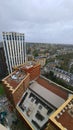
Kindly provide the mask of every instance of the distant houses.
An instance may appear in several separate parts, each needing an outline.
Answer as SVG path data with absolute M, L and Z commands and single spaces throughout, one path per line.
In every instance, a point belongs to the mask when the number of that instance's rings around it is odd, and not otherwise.
M 55 75 L 58 79 L 59 78 L 63 80 L 68 84 L 72 86 L 73 86 L 73 74 L 63 70 L 50 65 L 49 67 L 49 63 L 44 69 L 45 72 L 48 73 L 51 71 L 54 73 L 54 77 Z

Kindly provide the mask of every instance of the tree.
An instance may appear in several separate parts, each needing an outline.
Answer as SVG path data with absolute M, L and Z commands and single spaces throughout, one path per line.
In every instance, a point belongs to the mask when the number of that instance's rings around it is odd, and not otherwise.
M 33 52 L 34 57 L 37 57 L 38 56 L 38 52 L 39 51 L 35 50 Z

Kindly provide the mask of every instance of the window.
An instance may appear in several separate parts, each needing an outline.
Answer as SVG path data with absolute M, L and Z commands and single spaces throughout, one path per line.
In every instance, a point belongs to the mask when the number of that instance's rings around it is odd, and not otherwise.
M 18 39 L 19 41 L 19 37 L 18 35 Z
M 9 40 L 8 35 L 6 35 L 7 39 L 8 40 Z
M 14 40 L 14 35 L 12 33 L 12 40 Z
M 4 34 L 3 37 L 4 41 L 6 39 Z
M 9 35 L 9 40 L 11 40 L 11 35 Z
M 22 36 L 20 36 L 20 40 L 22 40 Z
M 17 36 L 15 34 L 15 40 L 17 40 Z
M 23 37 L 23 42 L 24 40 L 24 35 Z

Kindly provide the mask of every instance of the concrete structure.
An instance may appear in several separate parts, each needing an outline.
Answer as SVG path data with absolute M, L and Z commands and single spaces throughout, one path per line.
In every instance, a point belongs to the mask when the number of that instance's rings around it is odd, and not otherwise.
M 3 39 L 3 43 L 4 49 L 6 60 L 7 65 L 8 69 L 8 72 L 11 73 L 12 71 L 12 67 L 18 65 L 23 64 L 25 62 L 26 52 L 26 46 L 24 40 L 24 34 L 23 33 L 9 32 L 4 32 L 2 33 Z
M 35 58 L 35 62 L 36 60 L 41 66 L 42 69 L 45 64 L 46 62 L 46 57 L 41 57 L 39 56 Z
M 0 130 L 8 130 L 8 128 L 4 127 L 1 123 L 0 125 Z
M 30 54 L 28 55 L 27 56 L 27 61 L 33 61 L 34 60 L 34 56 Z
M 4 43 L 0 42 L 0 80 L 2 80 L 2 78 L 3 78 L 7 75 L 8 71 L 7 73 L 7 68 L 6 61 L 4 53 L 3 44 Z

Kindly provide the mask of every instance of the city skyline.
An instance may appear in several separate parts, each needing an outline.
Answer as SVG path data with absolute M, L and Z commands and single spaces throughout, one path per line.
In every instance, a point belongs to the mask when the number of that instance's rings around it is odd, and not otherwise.
M 73 31 L 73 1 L 71 0 L 70 1 L 66 0 L 65 1 L 61 0 L 60 1 L 56 0 L 46 0 L 42 2 L 42 0 L 34 0 L 28 1 L 30 0 L 25 1 L 21 0 L 21 3 L 18 2 L 18 0 L 14 0 L 8 1 L 10 0 L 4 1 L 5 0 L 1 1 L 0 2 L 0 7 L 1 5 L 0 12 L 1 19 L 0 24 L 0 34 L 4 31 L 9 32 L 20 32 L 25 33 L 25 41 L 28 42 L 36 42 L 53 43 L 60 43 L 69 44 L 73 44 L 73 37 L 72 39 Z M 2 40 L 1 34 L 0 37 L 1 42 Z

